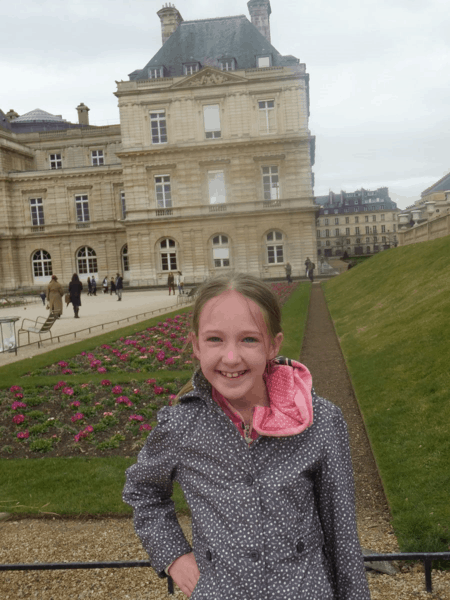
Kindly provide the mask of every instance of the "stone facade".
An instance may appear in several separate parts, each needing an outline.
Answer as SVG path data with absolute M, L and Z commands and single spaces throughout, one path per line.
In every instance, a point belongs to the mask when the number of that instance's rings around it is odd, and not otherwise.
M 315 219 L 317 212 L 312 189 L 313 139 L 308 128 L 309 104 L 308 74 L 295 57 L 278 57 L 272 48 L 271 67 L 257 68 L 256 59 L 250 67 L 235 51 L 233 62 L 224 68 L 200 64 L 196 72 L 169 77 L 163 62 L 161 71 L 147 79 L 133 73 L 128 82 L 117 82 L 121 126 L 89 127 L 85 104 L 78 105 L 80 125 L 54 125 L 61 129 L 15 133 L 13 119 L 9 127 L 0 127 L 0 288 L 43 287 L 53 272 L 65 284 L 76 271 L 82 280 L 93 274 L 101 280 L 120 271 L 132 285 L 166 285 L 169 270 L 182 270 L 186 283 L 197 283 L 217 273 L 238 270 L 266 278 L 284 277 L 284 263 L 291 262 L 294 276 L 302 274 L 306 255 L 317 262 Z M 176 43 L 177 30 L 205 22 L 184 22 L 175 7 L 168 6 L 178 13 L 172 34 L 165 41 L 164 48 Z
M 327 196 L 317 197 L 316 202 L 321 205 L 320 215 L 317 221 L 317 251 L 319 256 L 342 256 L 345 251 L 350 255 L 372 254 L 398 245 L 398 216 L 399 210 L 394 202 L 390 199 L 387 188 L 380 188 L 376 190 L 358 190 L 348 193 L 342 191 L 337 195 L 332 192 Z

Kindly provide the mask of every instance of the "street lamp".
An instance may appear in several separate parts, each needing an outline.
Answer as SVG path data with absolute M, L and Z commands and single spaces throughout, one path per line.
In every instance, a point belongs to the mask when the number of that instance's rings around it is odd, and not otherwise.
M 15 328 L 15 322 L 21 318 L 13 316 L 9 317 L 0 318 L 0 353 L 5 352 L 11 352 L 15 351 L 16 356 L 17 354 L 17 344 Z

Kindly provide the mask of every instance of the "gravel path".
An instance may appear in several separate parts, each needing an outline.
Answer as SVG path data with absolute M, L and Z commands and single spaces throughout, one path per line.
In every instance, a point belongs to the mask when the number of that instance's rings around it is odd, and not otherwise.
M 306 334 L 300 359 L 311 369 L 316 392 L 341 407 L 349 427 L 356 490 L 358 529 L 362 546 L 375 552 L 398 552 L 397 542 L 390 524 L 390 513 L 367 436 L 320 285 L 313 284 Z M 49 518 L 0 521 L 0 563 L 15 563 L 128 560 L 146 560 L 147 556 L 134 532 L 130 518 L 94 520 Z M 160 580 L 149 568 L 64 571 L 16 572 L 0 572 L 0 599 L 15 600 L 19 598 L 34 598 L 41 600 L 91 599 L 96 600 L 162 600 L 168 598 L 166 580 Z M 450 573 L 433 572 L 433 595 L 425 592 L 423 568 L 420 564 L 409 567 L 400 565 L 399 573 L 393 576 L 367 572 L 372 600 L 450 600 Z M 188 517 L 181 517 L 179 522 L 190 539 L 190 523 Z M 187 598 L 177 589 L 173 598 L 181 599 Z

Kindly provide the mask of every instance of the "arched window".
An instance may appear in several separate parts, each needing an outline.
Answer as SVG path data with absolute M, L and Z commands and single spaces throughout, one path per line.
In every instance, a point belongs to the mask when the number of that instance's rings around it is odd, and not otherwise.
M 33 254 L 32 258 L 33 272 L 34 278 L 51 276 L 53 274 L 52 269 L 51 255 L 47 251 L 43 250 L 38 250 Z
M 177 261 L 177 257 L 176 244 L 174 240 L 170 238 L 164 238 L 160 243 L 160 262 L 162 271 L 174 271 L 178 270 Z
M 223 235 L 215 235 L 212 240 L 212 244 L 213 262 L 214 268 L 228 267 L 230 266 L 229 247 L 229 241 L 227 236 Z
M 77 253 L 77 260 L 78 274 L 83 275 L 98 275 L 97 259 L 95 251 L 91 248 L 87 246 L 81 248 Z
M 266 236 L 267 260 L 268 264 L 275 264 L 284 262 L 284 241 L 283 234 L 279 231 L 274 231 L 269 232 Z
M 122 259 L 122 271 L 125 272 L 129 271 L 129 263 L 128 250 L 128 246 L 126 243 L 122 249 L 121 255 Z

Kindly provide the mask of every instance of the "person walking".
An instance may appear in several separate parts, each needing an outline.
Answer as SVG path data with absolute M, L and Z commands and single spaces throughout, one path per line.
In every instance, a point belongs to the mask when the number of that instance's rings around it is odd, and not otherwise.
M 175 295 L 174 278 L 172 271 L 170 271 L 168 277 L 169 297 L 171 294 L 171 290 L 173 290 L 173 294 Z
M 114 278 L 112 276 L 110 284 L 110 294 L 111 296 L 114 292 L 116 295 L 116 286 Z
M 108 279 L 106 275 L 102 283 L 103 293 L 106 294 L 108 293 Z
M 97 283 L 95 279 L 95 276 L 92 276 L 91 280 L 92 288 L 92 295 L 96 297 Z
M 176 282 L 176 283 L 178 290 L 180 296 L 182 292 L 181 283 L 181 278 L 182 274 L 179 270 L 177 273 Z
M 83 286 L 79 278 L 78 274 L 74 273 L 71 281 L 69 284 L 69 288 L 70 300 L 72 303 L 74 311 L 74 318 L 79 318 L 79 308 L 81 305 L 81 293 Z
M 90 296 L 92 296 L 92 285 L 90 277 L 87 278 L 88 291 L 87 295 Z
M 44 290 L 41 290 L 40 294 L 39 294 L 43 303 L 44 307 L 45 305 L 46 295 Z
M 304 264 L 305 264 L 305 277 L 308 277 L 309 270 L 312 263 L 311 262 L 308 256 L 307 258 Z
M 116 283 L 115 281 L 116 289 L 116 293 L 118 296 L 118 301 L 120 301 L 122 300 L 123 280 L 122 276 L 118 273 L 117 272 Z
M 285 266 L 286 275 L 288 283 L 291 283 L 292 281 L 291 276 L 292 268 L 289 262 L 287 262 Z
M 310 265 L 308 270 L 308 274 L 309 278 L 312 283 L 314 282 L 314 275 L 315 263 L 310 262 Z
M 184 294 L 184 276 L 181 271 L 180 274 L 180 282 L 181 294 Z
M 62 298 L 64 294 L 63 288 L 61 284 L 57 281 L 57 275 L 52 275 L 52 279 L 48 285 L 46 295 L 48 299 L 48 303 L 51 314 L 52 312 L 58 319 L 62 315 L 63 309 L 63 305 Z

